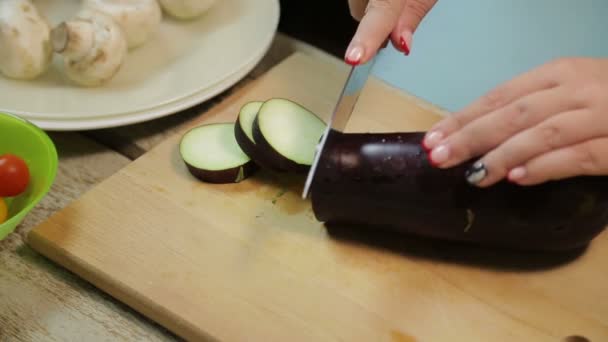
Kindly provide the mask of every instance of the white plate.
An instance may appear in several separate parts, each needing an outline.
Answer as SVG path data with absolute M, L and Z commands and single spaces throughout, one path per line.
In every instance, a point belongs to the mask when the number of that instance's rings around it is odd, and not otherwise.
M 172 114 L 191 107 L 204 101 L 220 93 L 236 83 L 251 71 L 263 57 L 265 53 L 261 53 L 259 57 L 243 69 L 210 88 L 205 89 L 200 92 L 171 103 L 155 108 L 138 112 L 134 112 L 122 115 L 117 115 L 105 117 L 93 117 L 85 119 L 68 119 L 62 120 L 30 119 L 29 121 L 45 130 L 54 131 L 66 131 L 85 130 L 123 126 L 143 122 Z
M 153 118 L 170 114 L 175 111 L 204 100 L 231 86 L 246 74 L 269 48 L 277 28 L 280 12 L 278 0 L 219 0 L 213 8 L 201 18 L 188 22 L 175 21 L 166 16 L 157 34 L 145 45 L 129 53 L 127 60 L 122 69 L 110 83 L 98 88 L 84 88 L 73 85 L 61 75 L 57 56 L 54 66 L 42 77 L 34 81 L 25 82 L 10 80 L 0 77 L 0 111 L 13 113 L 35 122 L 40 122 L 42 128 L 65 129 L 78 128 L 77 122 L 89 122 L 94 119 L 114 117 L 121 122 L 136 122 L 147 116 Z M 35 3 L 54 25 L 77 12 L 80 0 L 40 0 Z

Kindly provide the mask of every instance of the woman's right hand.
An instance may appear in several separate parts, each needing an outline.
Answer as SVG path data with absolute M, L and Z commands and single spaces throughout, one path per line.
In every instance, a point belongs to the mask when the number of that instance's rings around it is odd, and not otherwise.
M 395 47 L 407 55 L 409 54 L 412 46 L 413 35 L 422 20 L 433 7 L 438 0 L 349 0 L 351 15 L 360 22 L 359 26 L 347 50 L 345 57 L 346 62 L 352 65 L 362 64 L 367 62 L 389 38 Z

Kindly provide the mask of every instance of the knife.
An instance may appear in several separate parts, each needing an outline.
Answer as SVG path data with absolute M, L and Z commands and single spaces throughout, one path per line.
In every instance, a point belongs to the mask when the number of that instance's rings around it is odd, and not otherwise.
M 352 67 L 349 73 L 336 105 L 325 130 L 315 150 L 315 157 L 309 170 L 302 195 L 303 200 L 307 198 L 317 169 L 320 158 L 328 136 L 333 132 L 343 132 L 351 116 L 359 96 L 367 81 L 376 60 L 377 54 L 374 57 L 364 64 Z

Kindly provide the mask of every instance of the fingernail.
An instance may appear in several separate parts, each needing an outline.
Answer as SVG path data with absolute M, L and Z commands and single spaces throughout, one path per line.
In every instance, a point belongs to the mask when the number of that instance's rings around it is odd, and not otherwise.
M 345 59 L 347 63 L 354 66 L 359 64 L 363 56 L 364 51 L 362 47 L 360 46 L 352 46 L 354 47 L 349 47 L 348 51 L 347 51 Z
M 483 162 L 479 161 L 475 163 L 464 173 L 466 178 L 469 183 L 475 185 L 482 181 L 487 175 L 488 173 L 486 168 Z
M 512 182 L 516 182 L 522 179 L 526 176 L 526 169 L 523 167 L 517 167 L 513 169 L 508 173 L 508 180 Z
M 411 43 L 413 37 L 411 31 L 407 30 L 402 33 L 402 34 L 400 38 L 400 47 L 406 56 L 410 54 Z
M 425 137 L 423 141 L 423 148 L 424 148 L 428 151 L 432 150 L 443 138 L 443 133 L 437 131 L 433 131 L 428 133 Z
M 432 150 L 429 156 L 431 163 L 435 166 L 439 165 L 447 161 L 449 157 L 449 149 L 446 145 L 441 145 Z

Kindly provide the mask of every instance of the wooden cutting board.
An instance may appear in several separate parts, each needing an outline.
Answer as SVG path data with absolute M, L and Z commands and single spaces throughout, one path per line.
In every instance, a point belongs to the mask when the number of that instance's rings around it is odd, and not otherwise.
M 329 231 L 314 219 L 309 201 L 299 199 L 304 177 L 276 177 L 264 172 L 237 185 L 213 185 L 196 182 L 188 173 L 178 156 L 178 134 L 141 157 L 34 230 L 29 241 L 35 249 L 188 340 L 216 339 L 226 341 L 561 341 L 576 334 L 592 341 L 608 341 L 608 233 L 601 234 L 587 250 L 571 255 L 551 256 L 508 252 L 421 240 L 380 232 Z M 233 121 L 243 103 L 280 96 L 298 101 L 326 118 L 332 109 L 347 71 L 343 65 L 296 54 L 283 62 L 258 81 L 235 94 L 200 119 L 199 123 Z M 424 130 L 441 117 L 438 109 L 373 79 L 366 88 L 349 127 L 350 131 Z

